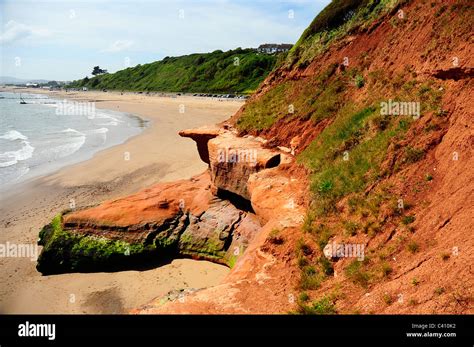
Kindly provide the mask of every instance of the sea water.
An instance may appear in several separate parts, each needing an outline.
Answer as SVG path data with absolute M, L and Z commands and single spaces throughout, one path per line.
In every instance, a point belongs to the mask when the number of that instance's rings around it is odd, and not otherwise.
M 36 94 L 0 92 L 0 191 L 34 177 L 50 173 L 62 167 L 91 158 L 95 153 L 103 149 L 122 143 L 129 138 L 141 132 L 146 126 L 146 121 L 131 114 L 95 108 L 95 104 L 69 101 L 50 98 L 45 95 Z M 22 100 L 27 103 L 21 105 Z

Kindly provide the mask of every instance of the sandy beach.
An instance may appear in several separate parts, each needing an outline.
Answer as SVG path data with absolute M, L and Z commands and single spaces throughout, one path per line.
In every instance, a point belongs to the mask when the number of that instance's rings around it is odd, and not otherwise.
M 239 100 L 223 100 L 185 96 L 148 96 L 144 94 L 122 94 L 115 92 L 75 92 L 63 93 L 34 90 L 21 92 L 46 93 L 53 98 L 96 102 L 96 107 L 131 113 L 150 121 L 150 125 L 139 135 L 131 138 L 124 143 L 97 153 L 92 159 L 62 169 L 50 175 L 26 182 L 10 190 L 0 198 L 0 243 L 31 244 L 37 243 L 38 231 L 58 212 L 69 207 L 72 198 L 76 206 L 92 205 L 108 199 L 130 194 L 157 182 L 188 178 L 205 170 L 206 166 L 199 158 L 194 142 L 178 136 L 179 130 L 220 122 L 230 117 L 244 102 Z M 226 267 L 208 262 L 181 259 L 157 268 L 140 271 L 127 271 L 112 273 L 71 274 L 43 276 L 35 270 L 36 262 L 28 258 L 0 257 L 1 268 L 0 281 L 0 313 L 121 313 L 142 305 L 173 290 L 188 288 L 201 288 L 218 284 L 228 271 Z

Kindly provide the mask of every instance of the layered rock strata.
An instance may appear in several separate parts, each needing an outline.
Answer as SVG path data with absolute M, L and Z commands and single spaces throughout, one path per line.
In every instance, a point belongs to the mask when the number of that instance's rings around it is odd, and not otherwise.
M 105 202 L 95 207 L 72 211 L 65 211 L 54 218 L 40 233 L 40 244 L 44 246 L 37 264 L 38 270 L 44 274 L 78 271 L 96 271 L 135 268 L 177 257 L 184 256 L 209 260 L 231 266 L 235 263 L 236 256 L 245 249 L 259 229 L 259 224 L 253 215 L 238 209 L 230 202 L 219 198 L 210 193 L 210 175 L 206 172 L 189 180 L 159 184 L 127 197 Z
M 196 142 L 201 157 L 211 168 L 204 173 L 191 179 L 168 183 L 161 183 L 130 196 L 105 202 L 93 207 L 64 211 L 58 215 L 41 231 L 39 244 L 43 246 L 38 262 L 37 269 L 44 274 L 78 271 L 92 271 L 115 270 L 141 267 L 184 256 L 213 261 L 233 267 L 261 228 L 258 218 L 254 215 L 247 183 L 252 174 L 279 163 L 280 153 L 261 148 L 261 142 L 253 138 L 239 138 L 233 132 L 222 129 L 210 127 L 184 131 L 180 135 L 193 138 Z

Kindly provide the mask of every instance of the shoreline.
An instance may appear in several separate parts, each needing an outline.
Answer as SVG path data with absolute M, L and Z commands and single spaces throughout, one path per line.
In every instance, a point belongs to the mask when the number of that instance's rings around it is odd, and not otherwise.
M 132 95 L 117 95 L 110 93 L 82 92 L 77 95 L 68 94 L 67 99 L 95 101 L 96 107 L 127 112 L 150 120 L 149 126 L 139 134 L 130 138 L 125 142 L 95 153 L 91 159 L 64 167 L 51 174 L 24 182 L 1 198 L 0 205 L 1 219 L 0 243 L 36 244 L 39 230 L 57 213 L 69 207 L 71 200 L 78 207 L 96 204 L 102 201 L 130 194 L 155 183 L 188 178 L 205 170 L 207 166 L 199 159 L 193 141 L 178 136 L 179 130 L 202 125 L 217 123 L 229 118 L 242 105 L 243 101 L 231 101 L 221 102 L 206 98 L 182 97 L 178 98 Z M 186 288 L 202 288 L 218 284 L 230 270 L 226 267 L 208 262 L 185 259 L 179 259 L 158 268 L 142 271 L 128 271 L 109 273 L 78 273 L 49 276 L 43 276 L 35 270 L 36 262 L 23 258 L 0 258 L 0 264 L 3 270 L 0 276 L 0 313 L 117 313 L 126 312 L 170 291 Z M 184 104 L 187 110 L 184 114 L 179 113 L 179 104 Z M 130 151 L 130 161 L 124 161 L 122 154 Z M 52 97 L 60 98 L 63 94 L 53 93 Z M 69 301 L 72 294 L 75 298 L 73 303 Z
M 147 117 L 127 112 L 119 112 L 126 117 L 131 119 L 136 118 L 140 124 L 140 132 L 136 134 L 128 136 L 117 143 L 112 144 L 97 150 L 80 154 L 74 153 L 70 156 L 64 158 L 62 162 L 58 162 L 51 164 L 50 168 L 44 167 L 38 172 L 31 177 L 16 182 L 12 182 L 10 186 L 4 186 L 0 187 L 0 192 L 3 198 L 15 193 L 15 191 L 42 178 L 46 178 L 60 172 L 61 170 L 87 161 L 93 159 L 96 155 L 113 147 L 125 144 L 131 139 L 140 135 L 151 127 L 153 126 L 153 120 Z M 61 94 L 61 99 L 52 97 L 43 91 L 28 90 L 28 94 L 37 95 L 47 95 L 50 100 L 63 100 L 72 101 L 64 97 L 68 95 Z M 14 89 L 5 91 L 0 89 L 0 92 L 8 92 L 19 93 Z M 98 108 L 104 111 L 118 112 L 107 108 Z M 83 101 L 89 102 L 89 99 L 84 99 Z M 0 201 L 3 200 L 1 197 Z
M 34 94 L 44 94 L 57 99 L 65 99 L 73 101 L 96 102 L 96 108 L 127 113 L 138 117 L 148 123 L 146 128 L 138 134 L 130 137 L 123 142 L 101 150 L 93 154 L 91 158 L 64 166 L 50 173 L 29 179 L 21 183 L 31 184 L 36 182 L 52 184 L 57 183 L 67 187 L 94 183 L 94 180 L 84 180 L 84 177 L 77 177 L 76 173 L 81 169 L 99 166 L 94 171 L 94 175 L 98 182 L 108 182 L 121 178 L 123 174 L 122 170 L 116 170 L 115 174 L 107 173 L 107 165 L 101 163 L 105 157 L 115 156 L 115 162 L 123 164 L 122 156 L 118 155 L 123 148 L 122 155 L 128 148 L 137 149 L 137 142 L 145 142 L 142 137 L 153 142 L 157 126 L 156 122 L 161 119 L 151 107 L 162 102 L 166 102 L 165 112 L 170 112 L 169 106 L 174 106 L 171 117 L 180 116 L 179 105 L 185 105 L 185 113 L 197 113 L 204 118 L 204 121 L 194 119 L 182 126 L 165 122 L 166 128 L 157 135 L 170 134 L 166 132 L 170 126 L 175 129 L 174 136 L 187 151 L 186 156 L 182 157 L 181 165 L 174 165 L 175 170 L 168 170 L 164 177 L 159 177 L 159 183 L 188 178 L 205 170 L 207 166 L 195 156 L 195 146 L 193 142 L 182 138 L 178 135 L 179 130 L 196 127 L 200 125 L 207 125 L 221 122 L 229 118 L 244 104 L 244 100 L 229 99 L 225 100 L 210 98 L 189 96 L 171 97 L 167 95 L 163 96 L 147 96 L 140 94 L 132 93 L 121 95 L 117 91 L 107 92 L 86 91 L 62 93 L 64 92 L 43 90 L 35 88 L 7 88 L 3 87 L 0 91 L 17 92 L 21 90 Z M 130 164 L 125 173 L 130 175 L 134 170 L 146 168 L 151 161 L 142 154 L 137 159 L 131 156 L 135 153 L 130 152 Z M 145 183 L 136 185 L 136 190 L 145 187 L 158 181 L 145 179 Z M 188 167 L 189 174 L 175 174 L 180 169 L 186 170 L 185 160 L 190 162 L 192 169 Z M 162 144 L 162 148 L 168 150 L 173 147 Z M 188 104 L 197 109 L 189 111 Z M 217 114 L 220 110 L 225 112 L 221 115 Z M 212 110 L 210 116 L 204 113 Z M 204 109 L 209 104 L 210 110 Z M 155 149 L 152 154 L 159 153 Z M 100 172 L 105 175 L 95 174 Z M 173 157 L 169 153 L 167 157 Z

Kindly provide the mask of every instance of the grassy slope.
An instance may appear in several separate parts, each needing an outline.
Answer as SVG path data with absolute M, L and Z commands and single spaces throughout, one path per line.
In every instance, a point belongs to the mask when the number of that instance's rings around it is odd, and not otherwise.
M 297 112 L 294 117 L 306 118 L 310 117 L 316 121 L 329 117 L 334 116 L 343 103 L 343 94 L 345 87 L 343 79 L 327 85 L 336 67 L 334 66 L 312 79 L 287 80 L 275 86 L 260 99 L 247 105 L 237 123 L 239 130 L 262 130 L 270 127 L 280 118 L 289 116 L 288 106 L 292 105 Z M 331 44 L 357 28 L 368 27 L 375 19 L 393 9 L 397 1 L 389 0 L 336 0 L 326 7 L 313 21 L 290 51 L 285 60 L 281 60 L 279 67 L 290 69 L 305 68 L 316 57 L 329 48 Z M 351 83 L 361 86 L 361 76 L 356 68 L 347 71 L 346 76 L 351 78 Z
M 255 90 L 273 68 L 278 56 L 259 54 L 251 49 L 237 49 L 225 52 L 219 51 L 202 54 L 194 54 L 178 57 L 167 57 L 160 61 L 125 69 L 112 74 L 107 74 L 95 77 L 88 80 L 79 80 L 72 83 L 70 87 L 87 87 L 93 89 L 108 89 L 140 91 L 187 92 L 218 93 L 248 93 Z
M 334 306 L 326 301 L 336 301 L 335 297 L 326 297 L 313 302 L 309 291 L 318 289 L 325 278 L 332 273 L 332 265 L 321 253 L 316 260 L 308 258 L 303 250 L 311 246 L 306 241 L 318 245 L 321 251 L 333 235 L 348 237 L 363 233 L 373 237 L 384 228 L 386 220 L 381 217 L 382 210 L 390 209 L 392 221 L 409 229 L 414 216 L 410 215 L 408 203 L 402 211 L 397 206 L 397 199 L 388 186 L 377 183 L 399 171 L 402 167 L 422 159 L 425 154 L 423 149 L 400 146 L 414 121 L 411 116 L 381 116 L 380 103 L 387 100 L 387 94 L 394 100 L 420 100 L 422 114 L 435 114 L 435 119 L 442 119 L 441 105 L 442 91 L 435 81 L 421 81 L 409 71 L 394 78 L 382 70 L 367 72 L 366 67 L 360 65 L 340 71 L 334 65 L 313 75 L 299 78 L 283 79 L 247 103 L 236 123 L 240 131 L 253 132 L 271 128 L 282 118 L 289 121 L 296 119 L 313 121 L 315 126 L 323 119 L 329 118 L 332 122 L 322 132 L 297 158 L 309 170 L 313 202 L 304 225 L 305 235 L 295 249 L 301 273 L 299 307 L 301 313 L 334 313 Z M 354 31 L 367 28 L 380 16 L 395 10 L 407 1 L 368 1 L 335 0 L 313 22 L 278 68 L 284 70 L 304 69 L 313 59 L 326 51 L 332 43 Z M 346 269 L 346 277 L 363 286 L 382 280 L 393 271 L 383 260 L 391 250 L 380 249 L 378 261 L 367 256 L 364 262 L 353 261 Z M 402 153 L 388 172 L 383 165 L 391 146 Z M 349 205 L 350 219 L 338 217 L 337 206 L 342 201 Z M 436 128 L 436 124 L 427 126 L 426 131 Z M 295 112 L 288 111 L 290 104 Z M 368 187 L 376 187 L 367 192 Z

